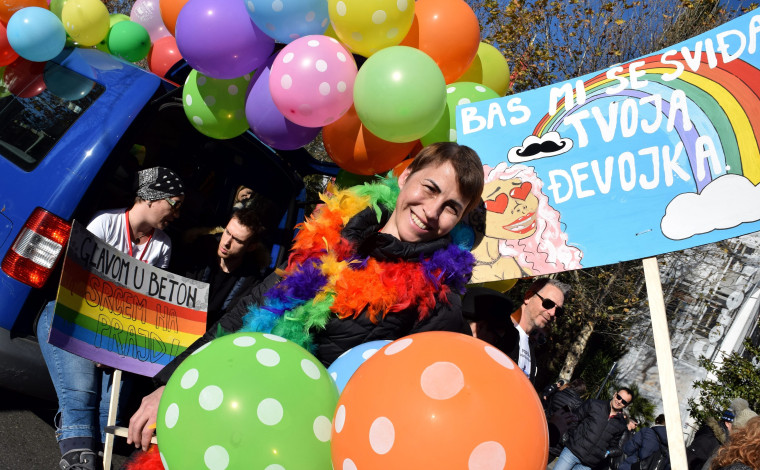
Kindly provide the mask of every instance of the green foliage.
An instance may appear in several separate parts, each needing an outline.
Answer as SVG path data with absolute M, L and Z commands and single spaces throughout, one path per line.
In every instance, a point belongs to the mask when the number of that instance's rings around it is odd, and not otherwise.
M 716 380 L 705 379 L 696 381 L 694 386 L 700 395 L 695 399 L 688 399 L 690 416 L 699 422 L 703 422 L 709 416 L 718 417 L 724 409 L 728 407 L 732 399 L 737 397 L 746 399 L 751 409 L 756 410 L 760 409 L 760 365 L 756 365 L 760 359 L 760 347 L 753 345 L 748 339 L 744 343 L 745 350 L 743 354 L 733 353 L 725 358 L 720 367 L 705 357 L 700 358 L 700 364 L 708 373 L 715 376 Z

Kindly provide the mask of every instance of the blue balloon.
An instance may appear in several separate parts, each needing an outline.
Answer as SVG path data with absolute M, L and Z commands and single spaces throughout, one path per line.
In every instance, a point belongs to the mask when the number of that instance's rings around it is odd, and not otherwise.
M 66 33 L 63 25 L 58 17 L 49 10 L 38 7 L 26 7 L 15 12 L 8 22 L 7 29 L 8 42 L 15 52 L 25 59 L 35 62 L 43 62 L 55 58 L 63 50 L 66 40 Z
M 329 25 L 328 4 L 327 0 L 246 0 L 245 4 L 251 18 L 258 28 L 266 34 L 281 43 L 287 44 L 298 38 L 310 35 L 320 35 L 324 33 Z
M 378 340 L 361 344 L 349 350 L 344 353 L 329 366 L 328 372 L 335 382 L 339 392 L 342 392 L 350 378 L 362 363 L 383 347 L 392 342 L 388 340 Z

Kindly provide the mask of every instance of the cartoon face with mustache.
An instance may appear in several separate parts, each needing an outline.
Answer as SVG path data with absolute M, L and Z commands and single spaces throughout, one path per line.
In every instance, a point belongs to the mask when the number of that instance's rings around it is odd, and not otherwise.
M 486 221 L 485 236 L 508 240 L 516 240 L 526 238 L 534 234 L 536 230 L 536 214 L 539 203 L 538 199 L 532 192 L 532 184 L 528 182 L 523 182 L 519 177 L 506 180 L 495 180 L 485 184 L 483 195 L 486 211 Z

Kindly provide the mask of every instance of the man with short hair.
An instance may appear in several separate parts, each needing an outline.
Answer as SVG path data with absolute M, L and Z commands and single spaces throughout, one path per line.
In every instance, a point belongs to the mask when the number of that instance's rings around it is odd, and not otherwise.
M 554 470 L 589 470 L 594 467 L 607 457 L 616 455 L 622 452 L 617 446 L 621 436 L 628 426 L 628 417 L 624 414 L 624 410 L 633 400 L 633 392 L 628 388 L 622 387 L 613 397 L 610 401 L 593 399 L 586 400 L 574 413 L 578 417 L 578 421 L 570 430 L 567 442 L 555 465 Z
M 261 247 L 259 236 L 263 228 L 254 209 L 244 208 L 234 213 L 221 235 L 211 235 L 196 243 L 196 249 L 209 255 L 201 258 L 199 263 L 187 272 L 186 276 L 198 280 L 209 283 L 209 296 L 207 312 L 207 328 L 215 324 L 228 308 L 232 307 L 262 280 L 262 269 L 261 260 L 247 260 L 247 256 Z M 130 419 L 128 443 L 139 442 L 143 433 L 149 442 L 159 402 L 165 386 L 161 386 L 143 398 L 139 408 Z M 159 371 L 155 377 L 166 383 L 172 372 Z M 216 248 L 207 242 L 217 239 Z
M 548 278 L 541 278 L 532 283 L 526 292 L 520 307 L 509 316 L 505 314 L 513 309 L 513 304 L 506 295 L 488 288 L 476 286 L 468 288 L 462 302 L 463 315 L 469 322 L 473 335 L 495 346 L 510 357 L 523 371 L 534 385 L 537 371 L 537 363 L 535 353 L 535 343 L 530 335 L 539 329 L 544 328 L 558 315 L 564 311 L 563 303 L 571 288 L 567 284 Z
M 263 227 L 255 210 L 250 208 L 243 208 L 234 213 L 221 234 L 204 236 L 194 244 L 195 252 L 206 254 L 186 270 L 187 277 L 209 283 L 209 297 L 207 313 L 207 327 L 214 324 L 228 307 L 232 306 L 244 294 L 250 291 L 251 284 L 256 283 L 262 279 L 262 270 L 268 262 L 262 262 L 261 256 L 253 260 L 254 251 L 263 247 L 259 242 Z

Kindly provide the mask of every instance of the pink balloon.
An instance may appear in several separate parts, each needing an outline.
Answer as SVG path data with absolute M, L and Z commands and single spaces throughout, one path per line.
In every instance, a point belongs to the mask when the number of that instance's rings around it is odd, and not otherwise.
M 151 42 L 155 43 L 159 39 L 171 35 L 165 26 L 160 13 L 159 0 L 136 0 L 133 5 L 130 14 L 130 20 L 143 26 L 148 32 L 150 36 Z
M 274 104 L 287 119 L 301 126 L 308 127 L 321 127 L 336 121 L 349 110 L 353 102 L 353 87 L 358 69 L 352 55 L 336 39 L 320 35 L 310 35 L 295 40 L 283 48 L 277 56 L 272 66 L 269 81 L 269 88 Z

